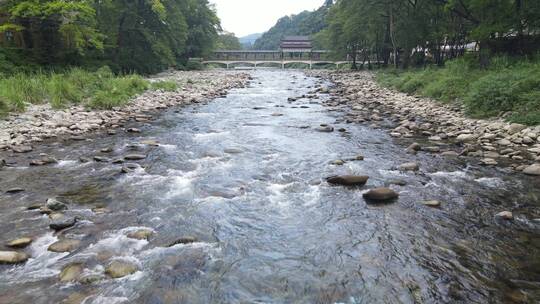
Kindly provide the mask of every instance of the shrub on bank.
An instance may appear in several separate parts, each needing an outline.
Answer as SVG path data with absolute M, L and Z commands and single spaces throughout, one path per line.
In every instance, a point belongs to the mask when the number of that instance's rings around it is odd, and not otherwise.
M 90 72 L 79 68 L 75 68 L 62 73 L 49 73 L 39 72 L 30 74 L 24 73 L 19 73 L 6 78 L 0 79 L 0 114 L 12 111 L 23 111 L 27 105 L 32 104 L 50 103 L 54 108 L 60 108 L 75 104 L 82 104 L 94 109 L 109 109 L 113 107 L 123 105 L 136 95 L 150 89 L 158 90 L 173 91 L 177 89 L 177 84 L 170 81 L 156 82 L 152 84 L 138 75 L 127 75 L 115 76 L 109 68 L 105 67 L 94 72 Z
M 404 92 L 433 98 L 443 102 L 458 102 L 464 104 L 468 114 L 474 117 L 484 118 L 496 116 L 509 112 L 508 121 L 523 123 L 530 125 L 540 124 L 540 60 L 530 61 L 526 60 L 516 61 L 503 56 L 493 59 L 491 66 L 487 69 L 480 69 L 476 64 L 465 58 L 451 61 L 443 68 L 435 68 L 431 67 L 424 69 L 402 71 L 398 70 L 384 70 L 378 73 L 377 78 L 382 85 L 392 87 Z

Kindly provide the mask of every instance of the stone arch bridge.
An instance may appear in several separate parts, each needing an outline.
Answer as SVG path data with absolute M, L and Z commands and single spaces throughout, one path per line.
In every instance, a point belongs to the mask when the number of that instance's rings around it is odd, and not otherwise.
M 351 62 L 348 60 L 334 60 L 328 59 L 327 51 L 313 51 L 302 53 L 288 53 L 281 51 L 242 51 L 216 51 L 207 58 L 201 59 L 201 62 L 206 65 L 211 64 L 215 64 L 223 66 L 227 68 L 238 65 L 247 65 L 256 68 L 262 65 L 272 65 L 277 66 L 283 69 L 290 64 L 304 64 L 311 69 L 317 65 L 335 65 L 337 67 Z

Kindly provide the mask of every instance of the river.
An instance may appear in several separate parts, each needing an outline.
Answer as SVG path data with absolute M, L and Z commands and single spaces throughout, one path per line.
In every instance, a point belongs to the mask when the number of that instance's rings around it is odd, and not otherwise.
M 447 159 L 423 153 L 411 155 L 383 130 L 345 122 L 343 109 L 326 108 L 327 93 L 292 101 L 287 98 L 305 95 L 318 86 L 328 87 L 332 84 L 296 71 L 258 70 L 248 87 L 231 90 L 228 95 L 205 104 L 167 110 L 150 124 L 133 122 L 127 126 L 140 128 L 142 133 L 90 136 L 87 141 L 45 142 L 29 154 L 7 156 L 16 163 L 0 172 L 0 189 L 23 187 L 25 192 L 0 195 L 0 230 L 2 243 L 26 235 L 35 239 L 25 251 L 32 257 L 24 265 L 0 265 L 0 303 L 218 303 L 536 303 L 540 298 L 540 185 L 538 179 L 498 169 L 471 165 L 465 159 Z M 27 207 L 54 197 L 69 204 L 66 213 L 80 218 L 76 225 L 55 234 L 49 227 L 49 217 Z M 387 185 L 401 194 L 396 202 L 378 205 L 367 204 L 361 196 L 367 189 Z M 123 165 L 110 162 L 80 162 L 78 158 L 100 156 L 113 160 L 131 153 L 145 154 L 147 158 L 136 162 L 143 166 L 126 174 L 120 172 Z M 81 262 L 85 273 L 100 278 L 86 284 L 59 282 L 58 277 L 64 265 Z M 360 188 L 330 186 L 324 178 L 336 174 L 369 174 L 369 184 Z M 105 267 L 116 259 L 136 264 L 138 271 L 119 280 L 103 275 Z M 82 241 L 71 253 L 47 252 L 47 247 L 63 237 Z M 28 168 L 28 162 L 43 152 L 60 160 L 58 164 Z M 127 234 L 144 227 L 154 230 L 149 240 L 128 238 Z M 420 163 L 420 172 L 402 173 L 396 167 L 411 160 Z M 513 221 L 498 220 L 493 215 L 505 210 L 515 211 Z M 338 159 L 351 159 L 363 154 L 364 161 L 348 161 L 342 166 L 331 164 Z M 433 199 L 442 202 L 441 208 L 429 208 L 420 202 Z M 336 132 L 317 132 L 319 124 L 333 125 Z M 196 242 L 166 246 L 186 236 Z M 154 140 L 160 145 L 147 145 Z

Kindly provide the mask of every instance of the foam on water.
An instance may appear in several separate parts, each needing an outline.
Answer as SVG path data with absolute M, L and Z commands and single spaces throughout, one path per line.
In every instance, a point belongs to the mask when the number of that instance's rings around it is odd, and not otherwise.
M 56 167 L 62 168 L 67 167 L 77 166 L 79 163 L 78 161 L 72 160 L 60 160 L 56 165 Z
M 498 178 L 494 178 L 485 177 L 481 178 L 475 179 L 475 181 L 485 186 L 493 188 L 501 188 L 505 186 L 505 182 L 502 179 Z

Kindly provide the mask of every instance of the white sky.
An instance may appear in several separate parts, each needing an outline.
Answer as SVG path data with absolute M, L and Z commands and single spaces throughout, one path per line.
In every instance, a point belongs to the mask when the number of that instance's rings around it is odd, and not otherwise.
M 324 0 L 209 0 L 215 5 L 224 30 L 235 33 L 237 37 L 242 37 L 250 34 L 265 32 L 275 24 L 279 18 L 287 15 L 296 14 L 305 10 L 314 10 L 323 5 Z

